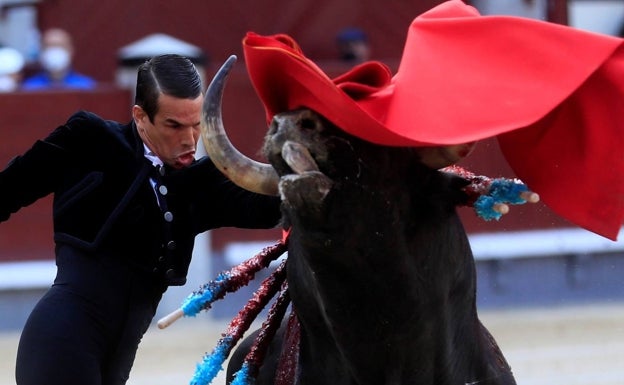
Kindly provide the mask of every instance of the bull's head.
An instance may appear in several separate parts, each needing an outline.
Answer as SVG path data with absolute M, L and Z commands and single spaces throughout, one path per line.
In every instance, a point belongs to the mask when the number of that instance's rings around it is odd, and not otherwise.
M 355 154 L 352 148 L 353 143 L 361 141 L 348 135 L 335 127 L 314 112 L 306 109 L 291 111 L 276 115 L 272 121 L 265 145 L 264 152 L 273 166 L 252 160 L 236 150 L 228 139 L 224 129 L 221 112 L 221 104 L 224 86 L 228 75 L 236 60 L 236 56 L 231 56 L 216 74 L 208 89 L 203 109 L 202 128 L 202 137 L 204 145 L 209 155 L 218 168 L 236 184 L 248 190 L 267 195 L 278 195 L 279 175 L 296 174 L 321 171 L 333 179 L 334 176 L 353 177 L 357 175 L 359 166 L 357 156 L 349 160 L 348 153 Z M 407 150 L 423 164 L 432 169 L 438 169 L 454 164 L 470 153 L 474 147 L 475 143 L 457 145 L 414 148 Z M 325 163 L 328 148 L 345 150 L 345 156 L 338 169 L 331 169 L 339 165 Z M 331 138 L 329 143 L 318 141 L 317 137 L 321 131 L 325 138 Z M 319 170 L 318 164 L 322 164 L 326 168 Z M 319 148 L 319 143 L 323 143 L 323 148 Z

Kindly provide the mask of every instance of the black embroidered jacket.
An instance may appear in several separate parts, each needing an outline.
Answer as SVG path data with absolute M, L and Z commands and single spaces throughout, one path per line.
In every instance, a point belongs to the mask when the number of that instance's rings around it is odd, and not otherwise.
M 280 215 L 278 198 L 255 194 L 239 188 L 218 171 L 209 158 L 204 157 L 183 170 L 167 170 L 164 177 L 171 230 L 164 231 L 165 219 L 157 204 L 156 197 L 148 179 L 152 164 L 144 158 L 144 147 L 133 123 L 125 124 L 104 120 L 92 113 L 82 111 L 75 114 L 46 138 L 37 142 L 23 155 L 15 157 L 0 174 L 0 221 L 6 221 L 11 214 L 49 194 L 54 193 L 53 213 L 54 237 L 57 246 L 68 246 L 85 254 L 93 254 L 95 258 L 103 256 L 131 266 L 168 285 L 184 285 L 196 235 L 210 229 L 227 226 L 245 228 L 271 228 L 277 226 Z

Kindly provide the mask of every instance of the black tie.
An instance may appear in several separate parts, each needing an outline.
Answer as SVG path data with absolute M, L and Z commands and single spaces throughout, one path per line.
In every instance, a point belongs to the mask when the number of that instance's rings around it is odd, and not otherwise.
M 154 189 L 157 197 L 158 203 L 163 213 L 166 222 L 171 222 L 173 218 L 171 213 L 168 210 L 166 198 L 168 191 L 166 186 L 163 181 L 163 177 L 165 174 L 165 168 L 162 166 L 154 165 L 151 174 L 151 176 L 155 183 Z

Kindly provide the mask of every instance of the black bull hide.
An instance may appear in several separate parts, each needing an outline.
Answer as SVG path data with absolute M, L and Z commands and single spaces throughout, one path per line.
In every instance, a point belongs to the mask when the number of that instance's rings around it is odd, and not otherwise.
M 456 211 L 456 206 L 467 202 L 461 188 L 467 184 L 464 179 L 424 166 L 413 149 L 385 147 L 368 143 L 347 135 L 310 110 L 297 110 L 276 116 L 266 137 L 264 152 L 281 178 L 280 189 L 284 222 L 290 229 L 287 271 L 290 295 L 301 326 L 297 384 L 417 384 L 422 385 L 515 384 L 509 367 L 492 337 L 478 319 L 476 304 L 476 282 L 475 265 L 467 237 Z M 274 384 L 281 339 L 276 338 L 256 384 Z M 284 161 L 284 144 L 288 141 L 298 149 L 308 149 L 302 161 Z M 250 336 L 231 357 L 228 378 L 236 370 L 250 345 Z M 314 160 L 312 168 L 307 157 Z

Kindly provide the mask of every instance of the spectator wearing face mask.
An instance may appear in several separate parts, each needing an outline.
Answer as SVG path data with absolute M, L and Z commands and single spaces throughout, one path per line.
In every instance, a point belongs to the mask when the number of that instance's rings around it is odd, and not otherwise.
M 39 57 L 39 61 L 42 68 L 41 72 L 25 80 L 22 85 L 22 89 L 27 90 L 56 89 L 93 89 L 96 85 L 96 81 L 90 77 L 75 71 L 72 66 L 72 62 L 74 51 L 72 40 L 68 32 L 59 28 L 54 28 L 45 31 L 42 36 L 41 47 L 41 51 Z
M 12 92 L 19 89 L 22 78 L 22 72 L 25 62 L 22 54 L 16 49 L 8 47 L 0 47 L 0 93 L 7 92 Z

